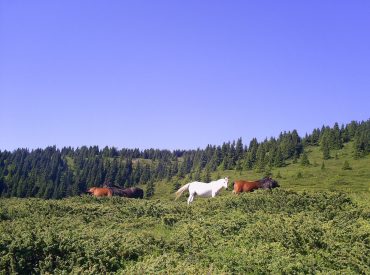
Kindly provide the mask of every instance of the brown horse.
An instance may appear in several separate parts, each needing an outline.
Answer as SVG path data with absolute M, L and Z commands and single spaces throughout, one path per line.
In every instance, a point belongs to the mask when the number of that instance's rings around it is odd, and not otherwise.
M 276 181 L 269 177 L 267 177 L 260 180 L 252 181 L 236 180 L 234 183 L 234 188 L 233 193 L 237 194 L 243 192 L 251 192 L 257 189 L 269 189 L 271 190 L 273 188 L 280 187 L 277 181 Z
M 103 197 L 108 196 L 106 197 L 111 197 L 113 194 L 112 190 L 110 188 L 92 187 L 87 192 L 96 197 Z

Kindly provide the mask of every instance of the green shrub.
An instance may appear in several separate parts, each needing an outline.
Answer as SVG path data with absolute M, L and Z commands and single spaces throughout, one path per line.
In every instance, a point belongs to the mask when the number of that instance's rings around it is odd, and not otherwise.
M 335 273 L 350 274 L 367 273 L 370 265 L 370 213 L 352 202 L 346 194 L 334 192 L 302 193 L 276 189 L 272 190 L 259 190 L 234 196 L 230 194 L 212 199 L 197 199 L 188 207 L 185 201 L 133 200 L 122 198 L 106 198 L 78 197 L 56 201 L 37 199 L 0 199 L 0 273 L 18 273 L 22 274 L 43 273 L 61 274 L 70 273 L 102 274 L 113 273 L 138 274 L 171 274 L 274 273 Z

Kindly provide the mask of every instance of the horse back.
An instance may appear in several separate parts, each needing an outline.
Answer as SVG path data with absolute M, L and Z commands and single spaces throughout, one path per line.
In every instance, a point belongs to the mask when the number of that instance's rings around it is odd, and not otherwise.
M 259 188 L 260 188 L 259 182 L 257 181 L 249 181 L 239 180 L 234 182 L 234 191 L 235 193 L 246 192 L 251 192 Z
M 96 188 L 93 193 L 94 196 L 99 197 L 107 196 L 110 197 L 112 196 L 112 190 L 109 188 Z

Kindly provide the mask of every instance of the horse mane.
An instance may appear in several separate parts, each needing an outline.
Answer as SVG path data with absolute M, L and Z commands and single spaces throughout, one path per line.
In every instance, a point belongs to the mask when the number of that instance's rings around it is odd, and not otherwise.
M 257 181 L 260 183 L 264 183 L 268 181 L 272 181 L 273 180 L 269 177 L 265 177 Z
M 103 187 L 108 188 L 112 188 L 112 187 L 116 188 L 123 189 L 123 187 L 113 184 L 109 183 L 105 183 L 104 182 Z
M 223 180 L 225 180 L 225 178 L 220 178 L 220 179 L 213 181 L 209 182 L 212 183 L 219 182 Z
M 118 189 L 123 189 L 123 187 L 113 184 L 112 186 L 111 184 L 111 187 L 120 188 Z

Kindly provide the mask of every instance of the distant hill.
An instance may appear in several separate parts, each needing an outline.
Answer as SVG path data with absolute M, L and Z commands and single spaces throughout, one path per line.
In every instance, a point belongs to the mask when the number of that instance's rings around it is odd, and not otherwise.
M 232 142 L 226 142 L 219 146 L 209 145 L 204 149 L 170 151 L 151 149 L 142 151 L 138 149 L 118 149 L 114 147 L 101 149 L 96 146 L 75 148 L 67 147 L 61 149 L 54 147 L 33 150 L 19 149 L 12 152 L 0 150 L 0 196 L 5 197 L 35 197 L 56 199 L 83 194 L 89 186 L 99 186 L 109 182 L 125 187 L 139 185 L 154 190 L 154 197 L 160 197 L 172 192 L 183 183 L 196 180 L 207 181 L 227 175 L 232 179 L 239 178 L 255 179 L 267 175 L 271 175 L 279 180 L 285 188 L 296 190 L 340 190 L 359 193 L 368 192 L 369 186 L 370 120 L 359 122 L 353 121 L 349 124 L 339 126 L 336 122 L 333 127 L 323 126 L 300 138 L 296 130 L 281 133 L 278 137 L 267 139 L 261 142 L 253 138 L 247 147 L 240 138 Z

